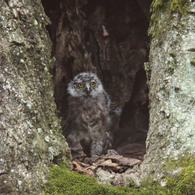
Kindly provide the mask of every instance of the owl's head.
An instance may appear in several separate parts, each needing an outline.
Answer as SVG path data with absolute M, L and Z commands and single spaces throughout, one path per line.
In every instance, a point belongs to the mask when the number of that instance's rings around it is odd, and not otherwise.
M 73 80 L 68 84 L 68 86 L 67 90 L 70 95 L 74 97 L 79 97 L 83 96 L 88 97 L 93 97 L 97 96 L 104 91 L 103 86 L 99 78 L 93 73 L 88 72 L 84 72 L 75 76 Z
M 110 111 L 111 115 L 114 115 L 120 117 L 122 110 L 122 108 L 119 102 L 120 101 L 115 98 L 111 98 Z

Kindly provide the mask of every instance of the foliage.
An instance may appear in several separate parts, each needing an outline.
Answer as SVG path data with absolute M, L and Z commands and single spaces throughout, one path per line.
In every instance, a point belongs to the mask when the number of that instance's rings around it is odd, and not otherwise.
M 129 194 L 136 195 L 157 195 L 155 194 L 162 195 L 178 195 L 182 194 L 189 195 L 195 194 L 195 158 L 185 156 L 180 158 L 179 160 L 169 160 L 163 165 L 165 166 L 161 168 L 165 170 L 169 176 L 165 176 L 162 181 L 158 181 L 154 182 L 149 178 L 142 183 L 140 187 L 132 186 L 133 187 L 112 186 L 97 184 L 94 179 L 88 176 L 77 173 L 69 170 L 64 166 L 56 166 L 52 165 L 50 169 L 52 174 L 48 177 L 48 181 L 44 189 L 44 195 L 50 194 L 61 195 L 63 194 L 70 195 L 125 195 Z M 178 174 L 173 174 L 175 170 L 181 170 L 176 173 Z M 162 182 L 165 183 L 165 187 L 161 185 Z

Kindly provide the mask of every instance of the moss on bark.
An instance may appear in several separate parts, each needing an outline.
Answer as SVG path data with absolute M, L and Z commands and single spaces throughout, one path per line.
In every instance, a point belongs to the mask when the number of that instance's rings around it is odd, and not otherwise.
M 187 9 L 190 4 L 190 1 L 188 0 L 154 0 L 151 6 L 152 15 L 151 16 L 150 26 L 148 31 L 149 33 L 152 37 L 157 36 L 158 36 L 169 28 L 169 25 L 167 25 L 167 22 L 173 19 L 174 19 L 174 14 L 176 13 L 180 15 L 180 17 L 185 14 L 187 13 Z

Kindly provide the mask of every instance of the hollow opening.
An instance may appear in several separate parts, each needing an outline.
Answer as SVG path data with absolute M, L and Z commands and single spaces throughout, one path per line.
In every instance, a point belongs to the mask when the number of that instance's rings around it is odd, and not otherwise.
M 53 44 L 53 55 L 56 59 L 54 74 L 55 98 L 60 117 L 64 124 L 68 115 L 67 100 L 67 85 L 77 73 L 90 71 L 95 72 L 101 80 L 111 100 L 111 106 L 118 114 L 111 114 L 113 118 L 111 130 L 113 135 L 113 140 L 112 149 L 116 150 L 119 154 L 124 156 L 142 160 L 145 153 L 145 144 L 149 123 L 148 95 L 148 91 L 146 79 L 146 73 L 144 69 L 144 62 L 148 61 L 149 43 L 149 39 L 147 33 L 150 15 L 149 8 L 152 0 L 139 0 L 135 1 L 121 0 L 111 1 L 113 0 L 101 0 L 97 1 L 93 0 L 69 1 L 62 1 L 43 0 L 42 2 L 46 13 L 52 23 L 48 28 L 49 33 Z M 89 150 L 86 146 L 85 151 L 89 154 Z

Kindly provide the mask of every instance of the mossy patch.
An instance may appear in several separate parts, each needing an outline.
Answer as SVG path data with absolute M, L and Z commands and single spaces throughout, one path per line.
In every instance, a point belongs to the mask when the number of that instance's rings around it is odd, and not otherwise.
M 186 12 L 186 8 L 187 8 L 189 4 L 189 0 L 155 0 L 152 5 L 152 10 L 156 12 L 157 11 L 161 11 L 159 10 L 163 11 L 168 10 L 170 12 L 177 12 L 182 14 Z
M 137 190 L 126 187 L 117 186 L 117 187 L 112 186 L 108 186 L 97 184 L 95 180 L 92 178 L 88 176 L 77 173 L 69 170 L 64 166 L 54 166 L 54 165 L 50 167 L 51 173 L 48 179 L 48 183 L 46 184 L 44 194 L 56 194 L 77 195 L 123 195 L 131 193 L 132 194 L 136 194 Z
M 172 192 L 169 194 L 178 194 L 176 195 L 183 194 L 188 194 L 190 195 L 195 194 L 195 169 L 194 165 L 190 165 L 192 166 L 184 167 L 179 174 L 174 176 L 175 177 L 167 178 L 166 177 L 167 182 L 166 187 L 168 190 L 166 190 Z
M 189 0 L 171 0 L 170 3 L 170 11 L 173 12 L 177 12 L 183 14 L 186 12 L 186 8 L 187 8 L 189 4 Z
M 193 57 L 190 61 L 191 65 L 194 66 L 195 66 L 195 57 Z
M 129 194 L 134 195 L 157 195 L 155 194 L 162 195 L 184 195 L 182 194 L 190 195 L 195 194 L 195 157 L 188 157 L 185 156 L 178 159 L 180 160 L 168 160 L 162 168 L 168 174 L 160 181 L 153 182 L 150 178 L 143 182 L 140 187 L 133 186 L 129 187 L 116 186 L 112 186 L 97 184 L 95 180 L 91 177 L 74 172 L 69 170 L 63 165 L 59 166 L 52 165 L 50 169 L 51 172 L 46 185 L 44 188 L 44 195 L 50 194 L 54 194 L 79 195 L 125 195 Z M 174 172 L 178 173 L 173 174 Z M 175 170 L 180 170 L 176 171 Z
M 179 15 L 180 17 L 185 14 L 190 3 L 190 1 L 188 0 L 154 0 L 151 6 L 152 15 L 151 16 L 150 26 L 147 33 L 153 37 L 155 37 L 157 34 L 160 38 L 160 34 L 164 32 L 171 27 L 169 26 L 171 25 L 167 25 L 167 21 L 169 21 L 174 13 L 180 14 Z M 177 26 L 181 28 L 180 24 Z
M 166 195 L 164 194 L 171 195 L 181 195 L 185 194 L 186 195 L 190 195 L 195 194 L 195 158 L 187 155 L 185 155 L 176 160 L 171 159 L 166 162 L 162 168 L 163 169 L 165 170 L 165 175 L 161 182 L 159 181 L 152 184 L 150 179 L 147 180 L 142 183 L 142 189 L 145 185 L 149 193 L 146 194 L 159 194 Z M 164 186 L 161 185 L 164 183 Z

